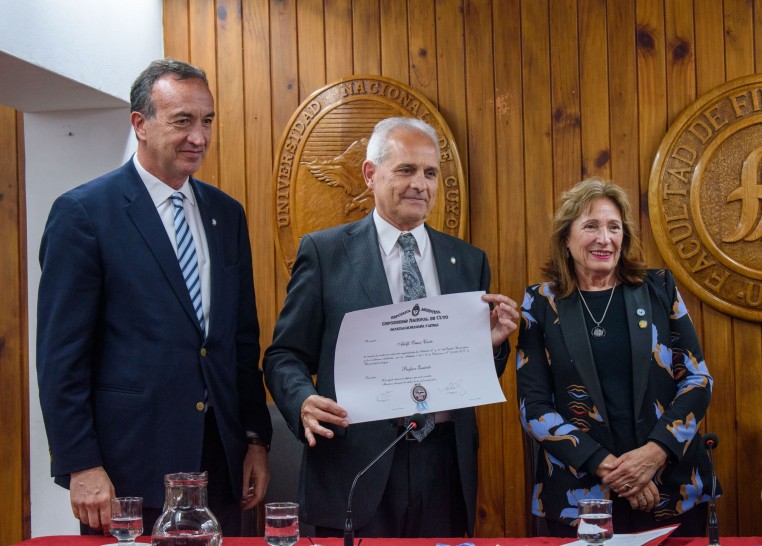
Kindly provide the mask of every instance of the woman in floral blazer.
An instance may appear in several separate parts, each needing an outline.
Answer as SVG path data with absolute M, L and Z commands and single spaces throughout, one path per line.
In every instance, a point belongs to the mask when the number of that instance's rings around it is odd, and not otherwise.
M 540 445 L 532 504 L 533 514 L 546 519 L 550 533 L 556 536 L 574 536 L 579 498 L 611 498 L 614 502 L 614 532 L 623 534 L 676 523 L 682 524 L 673 535 L 696 536 L 706 533 L 706 503 L 711 493 L 711 470 L 698 428 L 710 403 L 712 382 L 692 323 L 669 270 L 647 270 L 639 260 L 640 246 L 634 233 L 627 194 L 618 186 L 595 179 L 582 181 L 564 195 L 554 220 L 551 257 L 544 271 L 549 281 L 527 288 L 523 303 L 517 354 L 518 399 L 523 428 Z

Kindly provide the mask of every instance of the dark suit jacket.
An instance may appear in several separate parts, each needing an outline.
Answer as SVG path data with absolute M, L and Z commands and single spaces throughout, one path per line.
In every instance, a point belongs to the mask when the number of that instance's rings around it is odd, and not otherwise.
M 609 497 L 610 490 L 602 489 L 600 480 L 586 464 L 601 447 L 614 454 L 614 440 L 590 345 L 590 339 L 578 293 L 562 299 L 555 298 L 547 283 L 528 287 L 524 297 L 517 350 L 517 385 L 522 423 L 525 429 L 540 445 L 532 507 L 535 515 L 570 524 L 577 518 L 577 499 Z M 710 402 L 712 381 L 704 361 L 695 330 L 670 273 L 664 270 L 650 270 L 642 286 L 624 285 L 624 295 L 632 353 L 632 376 L 636 442 L 640 446 L 653 439 L 668 451 L 668 464 L 654 477 L 661 496 L 653 512 L 657 520 L 675 516 L 708 499 L 711 489 L 709 461 L 697 431 Z
M 267 386 L 290 428 L 300 439 L 304 440 L 300 411 L 303 400 L 315 393 L 335 400 L 333 363 L 337 336 L 345 313 L 393 303 L 383 267 L 373 218 L 370 214 L 360 221 L 307 235 L 302 239 L 294 266 L 286 300 L 276 325 L 273 342 L 266 352 L 263 364 Z M 348 429 L 334 428 L 335 436 L 330 440 L 318 436 L 316 447 L 305 449 L 299 485 L 299 503 L 303 520 L 312 524 L 340 529 L 344 527 L 347 498 L 353 478 L 396 437 L 399 428 L 388 420 L 351 425 Z M 488 291 L 490 278 L 487 257 L 482 251 L 458 239 L 427 227 L 436 264 L 442 294 L 481 290 Z M 459 466 L 468 514 L 469 529 L 473 530 L 475 517 L 478 435 L 473 407 L 454 411 Z M 390 472 L 392 456 L 387 454 L 359 480 L 353 500 L 353 520 L 356 528 L 361 528 L 376 511 Z M 506 344 L 503 358 L 496 362 L 498 374 L 502 374 L 508 353 Z M 312 382 L 311 374 L 317 374 L 316 385 Z
M 211 302 L 208 338 L 203 337 L 171 243 L 147 190 L 130 160 L 122 167 L 62 195 L 54 202 L 43 236 L 40 253 L 42 272 L 39 292 L 37 358 L 40 397 L 51 453 L 52 474 L 58 483 L 68 487 L 69 473 L 103 464 L 120 496 L 142 496 L 147 507 L 162 507 L 164 499 L 163 477 L 166 473 L 199 471 L 204 427 L 204 403 L 207 395 L 212 404 L 226 453 L 235 496 L 241 496 L 243 458 L 247 449 L 245 430 L 257 432 L 269 442 L 271 428 L 258 361 L 259 343 L 249 239 L 244 212 L 240 204 L 214 187 L 192 179 L 191 184 L 197 200 L 207 238 L 211 267 Z

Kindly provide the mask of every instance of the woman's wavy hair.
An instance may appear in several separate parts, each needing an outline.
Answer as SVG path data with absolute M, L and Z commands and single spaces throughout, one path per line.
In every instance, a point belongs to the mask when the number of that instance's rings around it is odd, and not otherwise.
M 567 297 L 575 291 L 578 283 L 573 258 L 568 252 L 567 241 L 572 223 L 582 214 L 590 209 L 595 201 L 605 198 L 611 200 L 617 207 L 621 215 L 624 231 L 620 258 L 616 267 L 616 276 L 620 284 L 642 285 L 646 274 L 646 268 L 642 258 L 642 248 L 637 235 L 629 199 L 624 189 L 617 185 L 598 178 L 589 178 L 578 183 L 572 188 L 562 194 L 560 204 L 553 218 L 550 259 L 542 269 L 556 297 Z

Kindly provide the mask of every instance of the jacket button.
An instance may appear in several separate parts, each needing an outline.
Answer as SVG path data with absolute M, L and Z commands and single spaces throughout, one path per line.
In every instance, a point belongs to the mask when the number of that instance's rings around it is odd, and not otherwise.
M 202 402 L 198 402 L 196 405 L 196 409 L 199 411 L 203 411 L 205 408 L 205 404 Z
M 201 348 L 200 353 L 202 357 L 205 357 L 207 354 L 207 352 L 206 348 Z

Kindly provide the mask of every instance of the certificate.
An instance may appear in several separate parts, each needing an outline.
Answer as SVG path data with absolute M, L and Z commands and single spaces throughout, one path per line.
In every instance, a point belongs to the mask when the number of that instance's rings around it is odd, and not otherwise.
M 490 332 L 489 305 L 481 299 L 482 292 L 469 292 L 438 296 L 351 312 L 344 316 L 337 341 L 334 369 L 337 402 L 347 411 L 350 424 L 481 405 L 505 401 L 495 368 Z

